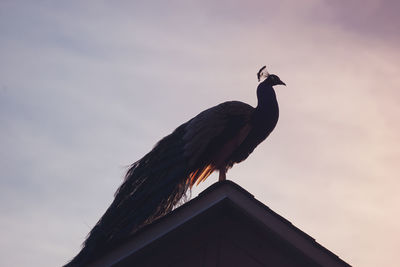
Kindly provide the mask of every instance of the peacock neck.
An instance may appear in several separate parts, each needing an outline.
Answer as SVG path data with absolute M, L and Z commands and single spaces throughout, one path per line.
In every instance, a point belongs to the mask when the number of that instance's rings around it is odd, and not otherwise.
M 278 120 L 279 114 L 279 108 L 275 92 L 272 86 L 270 86 L 262 82 L 257 89 L 257 93 L 258 103 L 255 112 L 255 116 L 254 118 L 257 124 L 264 125 L 269 128 L 275 126 Z
M 266 85 L 262 83 L 258 86 L 257 91 L 257 95 L 258 103 L 256 109 L 260 111 L 264 111 L 272 109 L 270 108 L 277 109 L 278 105 L 275 92 L 272 86 Z

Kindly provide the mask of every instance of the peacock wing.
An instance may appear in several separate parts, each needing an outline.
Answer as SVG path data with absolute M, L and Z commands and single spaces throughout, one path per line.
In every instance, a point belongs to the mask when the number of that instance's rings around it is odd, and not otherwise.
M 185 133 L 183 136 L 184 144 L 184 154 L 188 161 L 189 168 L 192 172 L 190 178 L 192 186 L 197 179 L 198 183 L 206 178 L 218 167 L 216 160 L 226 157 L 247 135 L 250 129 L 250 121 L 254 108 L 247 104 L 237 101 L 228 101 L 213 107 L 202 112 L 188 122 L 185 127 Z

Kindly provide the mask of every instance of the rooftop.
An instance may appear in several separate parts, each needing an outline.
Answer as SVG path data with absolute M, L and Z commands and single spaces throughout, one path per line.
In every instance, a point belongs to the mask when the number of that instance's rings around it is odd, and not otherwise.
M 242 257 L 238 256 L 242 251 L 246 251 L 248 257 L 255 262 L 253 266 L 264 266 L 265 262 L 280 262 L 283 258 L 288 263 L 281 266 L 293 266 L 293 262 L 298 266 L 351 266 L 336 255 L 315 241 L 312 237 L 305 233 L 281 216 L 256 199 L 248 192 L 238 185 L 230 181 L 226 181 L 213 184 L 195 198 L 137 232 L 123 244 L 94 262 L 93 266 L 125 266 L 129 265 L 142 266 L 145 261 L 146 266 L 187 266 L 183 263 L 187 259 L 191 266 L 196 262 L 193 257 L 201 258 L 202 264 L 197 266 L 217 266 L 206 262 L 214 258 L 220 262 L 224 261 L 223 257 L 222 242 L 226 247 L 231 243 L 239 245 L 240 249 L 230 247 L 229 259 L 239 261 Z M 229 266 L 220 263 L 218 266 Z M 275 253 L 266 253 L 273 250 Z

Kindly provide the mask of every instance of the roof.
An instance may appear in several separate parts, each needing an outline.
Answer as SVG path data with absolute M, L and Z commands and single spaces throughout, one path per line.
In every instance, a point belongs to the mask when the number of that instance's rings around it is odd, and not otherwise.
M 190 231 L 197 230 L 203 226 L 205 221 L 208 223 L 225 213 L 245 221 L 246 227 L 253 228 L 258 228 L 275 236 L 281 243 L 286 244 L 294 251 L 308 259 L 316 266 L 351 266 L 336 255 L 315 241 L 315 239 L 305 233 L 281 216 L 259 201 L 251 194 L 238 185 L 230 181 L 222 181 L 214 184 L 199 194 L 199 196 L 186 203 L 160 219 L 145 227 L 133 235 L 123 244 L 94 262 L 93 266 L 124 266 L 123 262 L 143 254 L 145 250 L 153 249 L 161 244 L 171 235 L 182 235 L 181 229 L 187 228 L 191 225 Z M 235 221 L 237 219 L 231 219 L 227 223 Z M 164 243 L 164 247 L 169 245 Z

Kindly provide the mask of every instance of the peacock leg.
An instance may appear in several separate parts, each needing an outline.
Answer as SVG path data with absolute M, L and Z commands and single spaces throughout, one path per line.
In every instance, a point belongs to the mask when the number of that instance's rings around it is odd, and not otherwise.
M 226 179 L 226 172 L 225 168 L 221 170 L 219 170 L 219 181 L 225 181 Z

